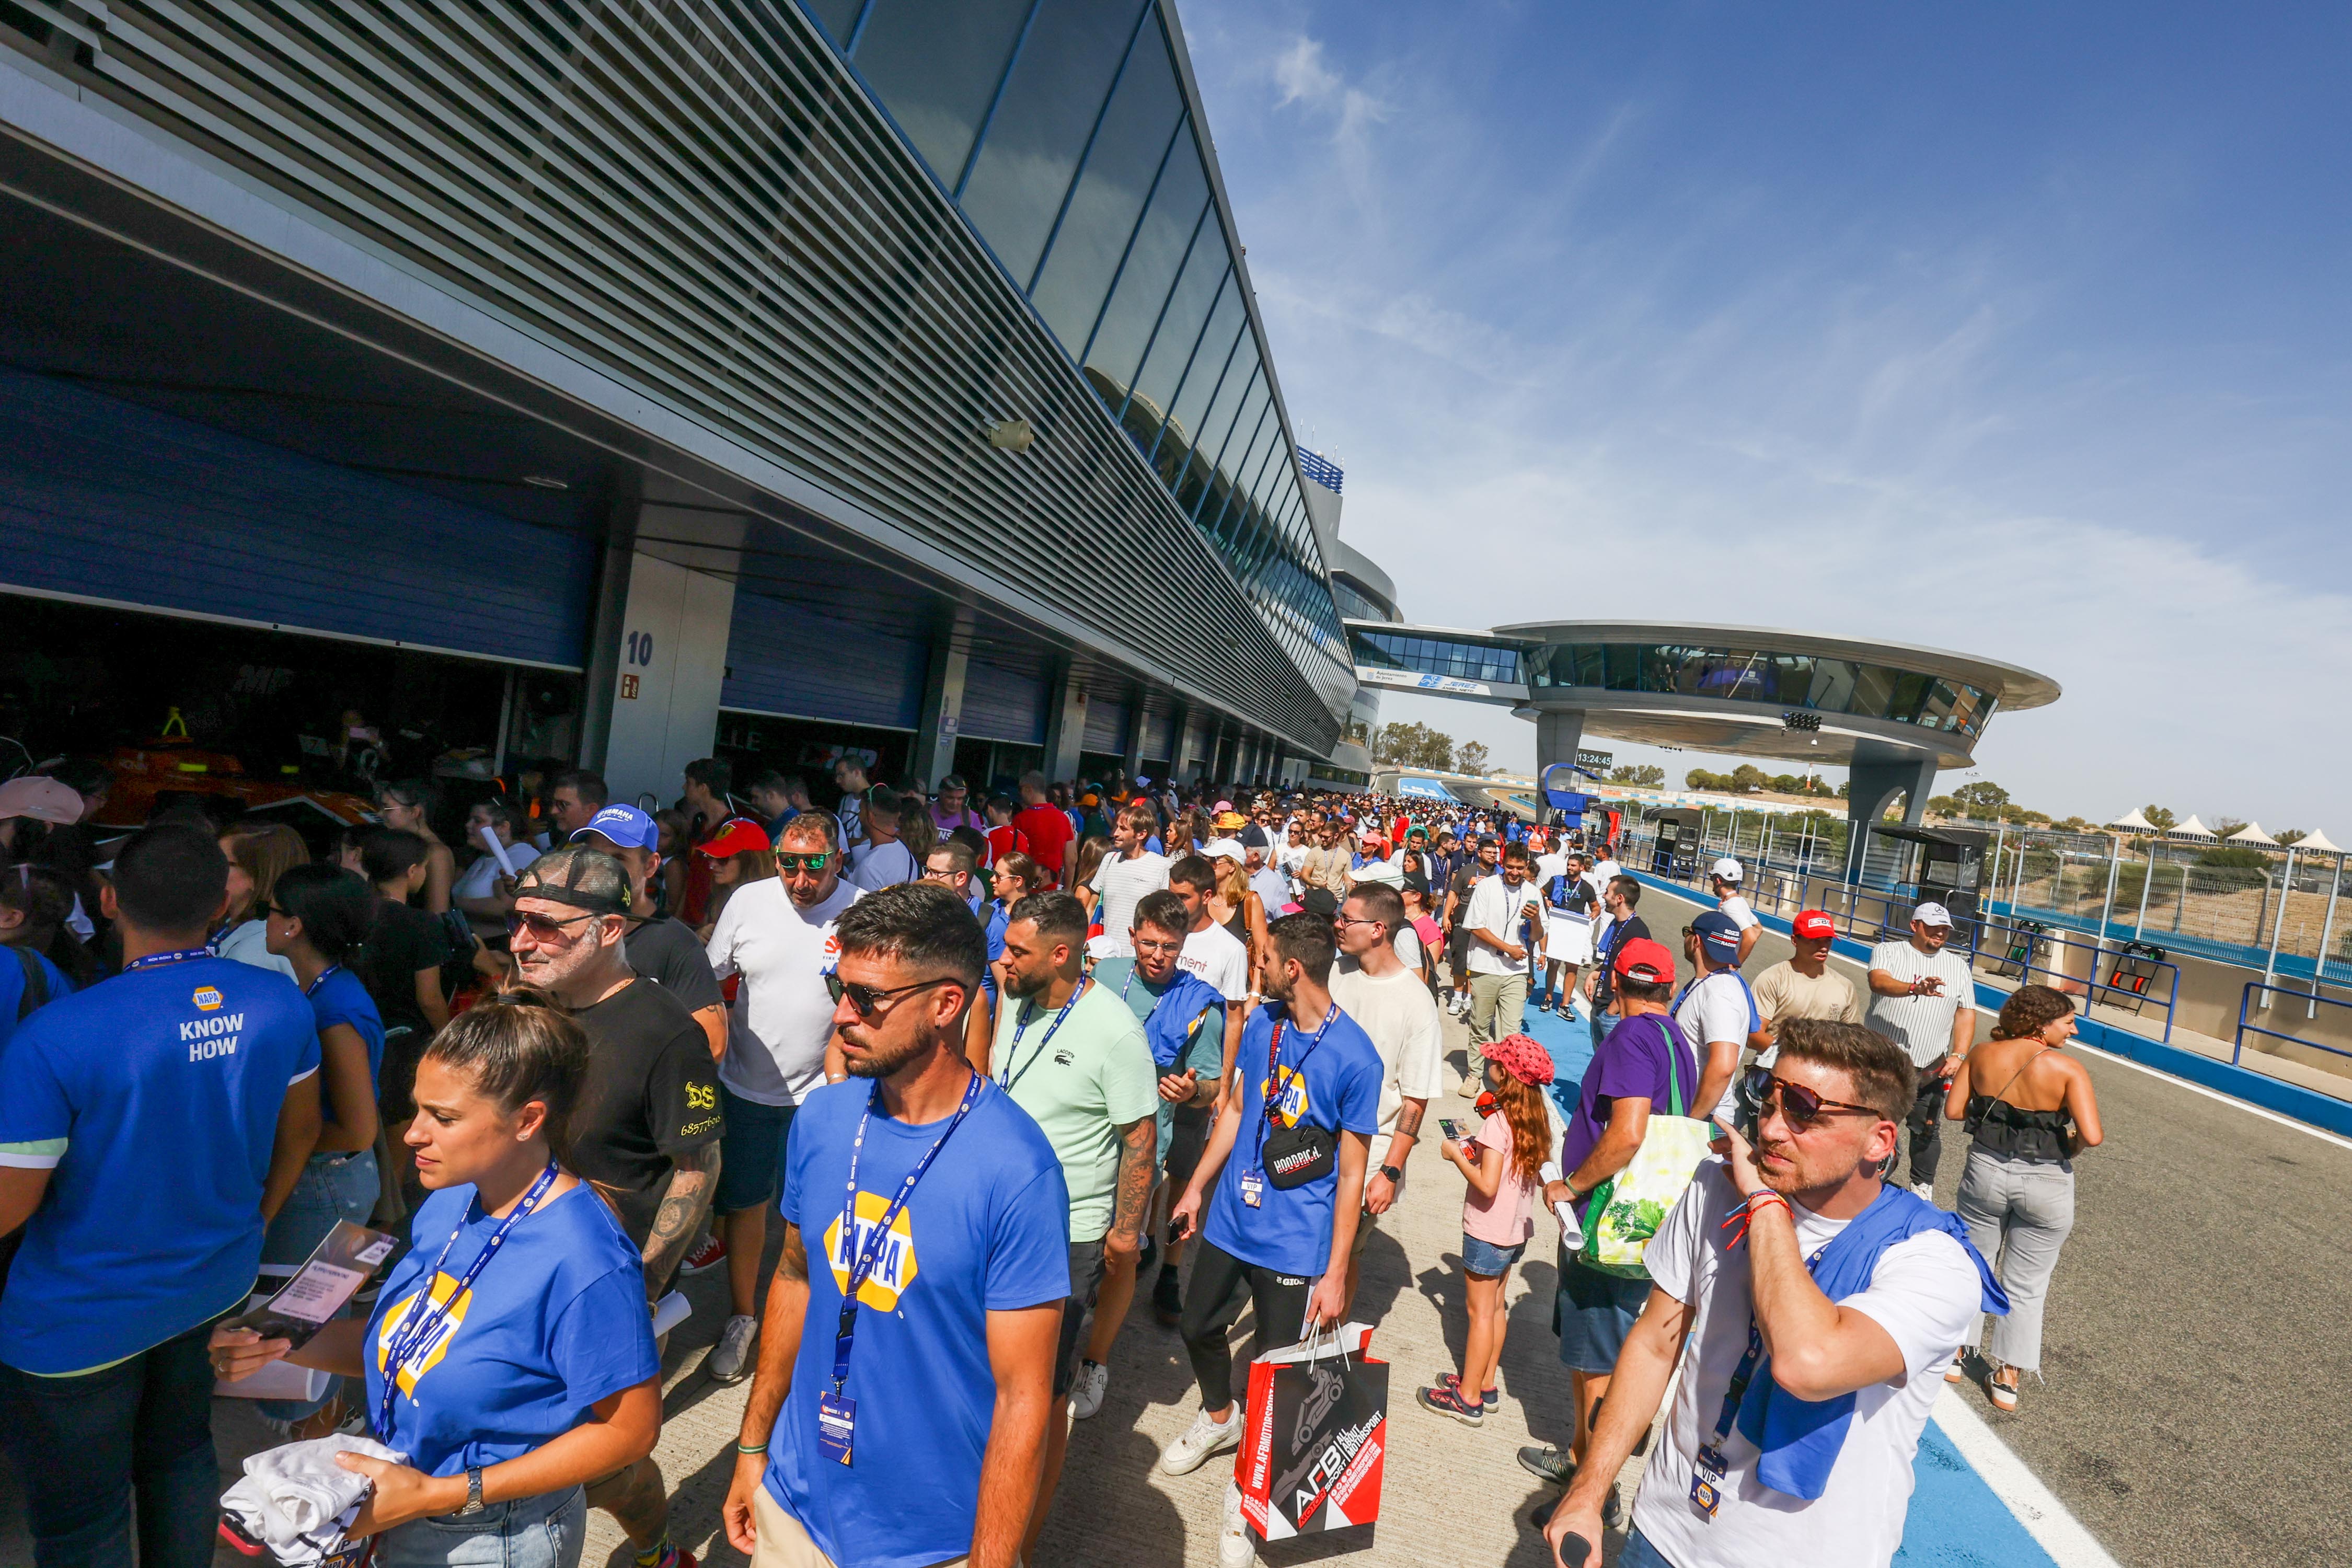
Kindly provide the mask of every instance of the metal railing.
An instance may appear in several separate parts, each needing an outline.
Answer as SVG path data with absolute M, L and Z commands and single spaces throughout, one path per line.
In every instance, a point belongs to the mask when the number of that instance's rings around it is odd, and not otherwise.
M 2283 995 L 2310 1005 L 2305 1016 L 2315 1018 L 2320 1006 L 2352 1016 L 2352 1005 L 2260 981 L 2248 982 L 2242 990 L 2240 1012 L 2232 1044 L 2231 1064 L 2240 1066 L 2246 1035 L 2254 1034 L 2343 1057 L 2352 1058 L 2352 1049 L 2253 1024 L 2248 1019 L 2256 993 Z M 2266 998 L 2261 1006 L 2266 1012 L 2270 1004 Z
M 2089 977 L 2071 973 L 2058 963 L 2053 945 L 2064 945 L 2064 933 L 2047 923 L 2030 920 L 1985 919 L 1981 921 L 1972 958 L 1989 958 L 1995 977 L 2031 984 L 2036 975 L 2048 976 L 2053 988 L 2071 996 L 2081 995 L 2085 1012 L 2093 1005 L 2127 1006 L 2135 1016 L 2143 1016 L 2147 1005 L 2162 1008 L 2161 1043 L 2170 1042 L 2179 998 L 2180 970 L 2152 945 L 2128 942 L 2115 949 L 2094 948 Z

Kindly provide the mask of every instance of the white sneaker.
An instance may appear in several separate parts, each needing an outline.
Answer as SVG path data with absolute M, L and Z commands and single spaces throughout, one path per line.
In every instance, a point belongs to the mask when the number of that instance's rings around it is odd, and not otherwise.
M 1935 1199 L 1935 1191 L 1932 1183 L 1916 1182 L 1911 1184 L 1910 1190 L 1913 1194 L 1933 1205 Z
M 1236 1484 L 1228 1482 L 1219 1541 L 1218 1559 L 1219 1568 L 1252 1568 L 1258 1559 L 1242 1507 L 1242 1495 Z
M 1188 1474 L 1201 1467 L 1214 1453 L 1238 1446 L 1243 1426 L 1239 1410 L 1233 1410 L 1222 1425 L 1212 1420 L 1205 1410 L 1199 1413 L 1192 1426 L 1164 1449 L 1160 1461 L 1163 1472 L 1171 1475 Z
M 1098 1413 L 1107 1394 L 1108 1370 L 1106 1365 L 1090 1361 L 1082 1361 L 1069 1395 L 1070 1409 L 1075 1419 L 1082 1420 L 1091 1418 Z
M 751 1315 L 730 1316 L 717 1344 L 705 1361 L 705 1370 L 714 1381 L 722 1384 L 734 1384 L 741 1381 L 753 1368 L 752 1351 L 758 1331 L 757 1320 Z

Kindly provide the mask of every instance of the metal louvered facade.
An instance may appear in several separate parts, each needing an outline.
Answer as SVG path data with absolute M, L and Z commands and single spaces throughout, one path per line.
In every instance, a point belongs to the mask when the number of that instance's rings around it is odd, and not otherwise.
M 1282 556 L 1271 536 L 1234 555 L 1152 465 L 826 37 L 796 5 L 693 0 L 593 5 L 129 0 L 100 8 L 26 6 L 79 45 L 48 51 L 53 68 L 452 293 L 656 404 L 919 540 L 980 592 L 1021 614 L 1047 605 L 1090 656 L 1119 663 L 1320 753 L 1335 740 L 1354 682 L 1343 650 L 1328 647 L 1315 595 L 1330 593 L 1318 557 Z M 1035 444 L 1020 455 L 991 450 L 982 432 L 1010 417 L 1030 421 Z

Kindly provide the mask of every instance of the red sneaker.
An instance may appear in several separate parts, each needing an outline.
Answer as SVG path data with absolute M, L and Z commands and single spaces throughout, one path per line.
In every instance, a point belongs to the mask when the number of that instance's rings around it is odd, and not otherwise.
M 726 1242 L 713 1235 L 688 1256 L 681 1266 L 680 1273 L 687 1276 L 698 1275 L 723 1262 L 728 1255 Z

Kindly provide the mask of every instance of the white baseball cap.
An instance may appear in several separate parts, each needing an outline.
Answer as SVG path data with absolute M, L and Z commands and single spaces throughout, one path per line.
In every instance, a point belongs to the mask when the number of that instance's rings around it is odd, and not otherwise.
M 1711 868 L 1713 876 L 1727 881 L 1737 883 L 1742 879 L 1743 870 L 1741 864 L 1737 859 L 1727 857 L 1717 860 Z
M 1911 914 L 1913 921 L 1929 926 L 1952 927 L 1956 924 L 1948 910 L 1938 902 L 1928 901 L 1918 904 Z

